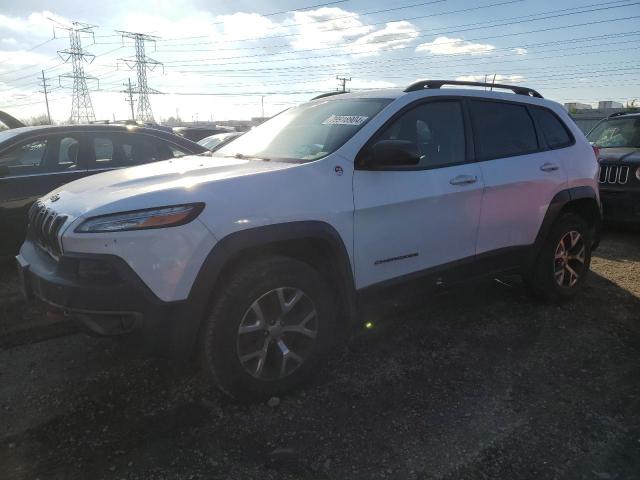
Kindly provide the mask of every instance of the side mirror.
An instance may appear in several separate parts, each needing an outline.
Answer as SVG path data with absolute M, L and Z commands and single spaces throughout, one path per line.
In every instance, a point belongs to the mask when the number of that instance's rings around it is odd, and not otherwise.
M 367 166 L 372 167 L 413 166 L 418 164 L 420 160 L 420 153 L 415 142 L 403 140 L 381 140 L 372 145 L 371 150 L 371 156 L 367 162 Z

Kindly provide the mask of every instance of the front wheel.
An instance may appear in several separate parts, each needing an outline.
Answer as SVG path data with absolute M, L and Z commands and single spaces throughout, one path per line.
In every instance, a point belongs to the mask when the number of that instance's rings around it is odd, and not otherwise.
M 283 257 L 274 257 L 243 266 L 222 285 L 224 292 L 217 297 L 204 329 L 203 346 L 203 357 L 205 369 L 224 392 L 236 398 L 262 398 L 281 393 L 294 388 L 312 375 L 331 343 L 334 328 L 335 314 L 332 296 L 324 278 L 312 267 L 300 261 Z
M 524 277 L 527 288 L 536 298 L 547 301 L 560 301 L 568 299 L 576 295 L 584 283 L 590 268 L 592 240 L 591 230 L 583 218 L 569 212 L 557 220 L 541 249 L 535 263 L 530 272 L 526 273 Z

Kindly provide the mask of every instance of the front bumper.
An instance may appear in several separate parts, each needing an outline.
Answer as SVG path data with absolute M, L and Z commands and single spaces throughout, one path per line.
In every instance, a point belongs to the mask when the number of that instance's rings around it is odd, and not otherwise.
M 51 305 L 59 308 L 94 334 L 109 336 L 127 336 L 136 339 L 136 343 L 158 353 L 171 353 L 178 350 L 176 342 L 180 337 L 179 329 L 184 325 L 183 319 L 187 302 L 166 302 L 159 300 L 122 258 L 111 255 L 87 254 L 64 254 L 57 260 L 28 239 L 23 245 L 16 259 L 23 292 L 27 298 L 36 297 Z
M 609 221 L 625 223 L 640 223 L 640 190 L 635 189 L 613 188 L 604 188 L 600 187 L 600 196 L 603 208 L 604 221 Z

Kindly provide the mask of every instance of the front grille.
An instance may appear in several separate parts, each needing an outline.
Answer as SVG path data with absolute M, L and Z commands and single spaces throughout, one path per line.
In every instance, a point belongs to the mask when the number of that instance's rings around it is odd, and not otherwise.
M 630 167 L 625 165 L 601 165 L 599 175 L 599 183 L 603 184 L 620 185 L 624 185 L 628 182 L 630 173 Z
M 55 256 L 59 256 L 61 252 L 58 235 L 67 218 L 65 215 L 60 215 L 40 202 L 36 202 L 31 208 L 28 215 L 29 227 L 29 237 L 46 250 Z

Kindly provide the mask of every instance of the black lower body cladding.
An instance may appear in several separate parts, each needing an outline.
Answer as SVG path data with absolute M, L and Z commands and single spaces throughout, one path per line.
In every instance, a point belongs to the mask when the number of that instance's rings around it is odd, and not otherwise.
M 149 352 L 181 357 L 190 346 L 180 344 L 190 335 L 184 331 L 192 328 L 188 320 L 188 302 L 164 302 L 156 296 L 121 258 L 110 255 L 86 254 L 64 254 L 56 260 L 31 241 L 26 241 L 16 259 L 25 296 L 38 298 L 46 303 L 62 310 L 88 331 L 97 335 L 115 336 L 126 335 Z

